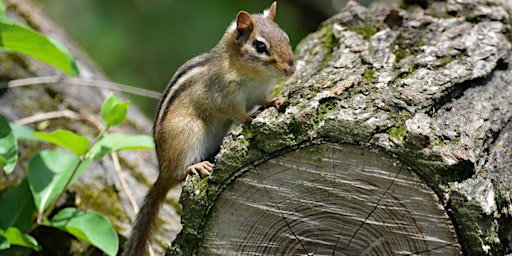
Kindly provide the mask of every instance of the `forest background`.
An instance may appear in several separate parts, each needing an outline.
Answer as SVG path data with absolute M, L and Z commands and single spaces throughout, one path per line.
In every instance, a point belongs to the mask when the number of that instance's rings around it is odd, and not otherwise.
M 99 66 L 113 81 L 160 92 L 164 89 L 175 70 L 189 59 L 212 48 L 218 41 L 231 21 L 235 19 L 237 12 L 243 10 L 253 13 L 260 13 L 271 5 L 271 0 L 265 1 L 257 0 L 243 1 L 217 0 L 213 1 L 195 0 L 184 1 L 164 0 L 78 0 L 70 1 L 48 0 L 39 0 L 40 6 L 56 20 L 85 50 Z M 321 21 L 331 16 L 346 5 L 346 0 L 303 1 L 299 0 L 280 0 L 278 4 L 276 22 L 289 34 L 293 49 L 309 32 L 315 31 Z M 131 99 L 149 116 L 153 116 L 157 100 L 130 94 Z M 368 5 L 372 0 L 359 0 L 359 4 Z

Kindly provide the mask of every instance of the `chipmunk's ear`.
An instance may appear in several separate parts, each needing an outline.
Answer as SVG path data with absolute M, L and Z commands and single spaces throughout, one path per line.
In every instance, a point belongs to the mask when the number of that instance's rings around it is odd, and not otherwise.
M 277 3 L 275 0 L 268 9 L 264 11 L 264 16 L 270 19 L 270 20 L 274 20 L 276 13 L 276 9 Z
M 254 22 L 250 14 L 244 11 L 240 11 L 237 16 L 236 23 L 236 31 L 237 29 L 236 40 L 238 41 L 242 39 L 247 39 L 252 31 L 253 31 L 254 26 Z

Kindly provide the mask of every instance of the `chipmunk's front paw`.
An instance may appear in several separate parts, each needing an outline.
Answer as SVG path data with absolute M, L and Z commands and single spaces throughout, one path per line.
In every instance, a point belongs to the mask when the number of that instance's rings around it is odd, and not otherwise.
M 277 109 L 278 108 L 283 104 L 284 100 L 285 99 L 281 97 L 279 98 L 274 99 L 265 105 L 267 105 L 267 107 L 273 107 Z
M 202 161 L 204 162 L 197 163 L 187 167 L 186 172 L 188 174 L 198 175 L 200 174 L 204 176 L 210 176 L 213 171 L 214 164 L 213 164 L 208 161 Z

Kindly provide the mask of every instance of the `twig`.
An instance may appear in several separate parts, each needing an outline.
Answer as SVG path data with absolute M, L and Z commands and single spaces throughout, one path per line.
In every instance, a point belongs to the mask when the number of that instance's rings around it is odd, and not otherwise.
M 16 120 L 15 123 L 20 125 L 24 125 L 37 122 L 44 121 L 44 120 L 60 118 L 64 117 L 72 119 L 83 120 L 89 122 L 100 130 L 102 130 L 104 127 L 103 123 L 93 116 L 89 115 L 85 115 L 66 109 L 67 110 L 62 110 L 43 113 L 38 114 L 24 118 Z
M 107 81 L 88 79 L 81 78 L 75 77 L 51 76 L 42 76 L 40 77 L 36 77 L 20 79 L 12 80 L 6 83 L 0 83 L 0 89 L 5 88 L 12 88 L 25 86 L 32 85 L 44 84 L 67 83 L 65 84 L 84 86 L 101 88 L 124 92 L 147 97 L 157 99 L 159 99 L 161 94 L 155 91 L 139 88 L 118 83 Z
M 122 173 L 122 168 L 119 161 L 118 155 L 116 152 L 112 152 L 111 155 L 112 160 L 114 164 L 115 169 L 122 188 L 131 204 L 134 211 L 136 214 L 139 210 L 139 207 L 136 201 L 133 196 L 133 195 L 126 182 L 126 180 L 123 174 Z

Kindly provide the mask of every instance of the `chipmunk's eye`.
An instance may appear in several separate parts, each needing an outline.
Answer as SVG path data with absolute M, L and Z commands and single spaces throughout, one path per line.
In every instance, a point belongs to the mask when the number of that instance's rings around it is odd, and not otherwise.
M 264 53 L 269 54 L 267 47 L 265 43 L 257 40 L 254 40 L 252 43 L 252 44 L 258 53 Z

